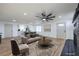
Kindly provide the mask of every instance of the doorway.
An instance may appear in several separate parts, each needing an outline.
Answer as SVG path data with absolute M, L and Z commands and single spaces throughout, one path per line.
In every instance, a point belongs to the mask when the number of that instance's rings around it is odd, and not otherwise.
M 13 25 L 11 24 L 4 24 L 4 36 L 7 37 L 12 37 L 13 35 Z
M 58 23 L 57 26 L 57 38 L 60 38 L 65 39 L 66 37 L 66 27 L 65 23 Z

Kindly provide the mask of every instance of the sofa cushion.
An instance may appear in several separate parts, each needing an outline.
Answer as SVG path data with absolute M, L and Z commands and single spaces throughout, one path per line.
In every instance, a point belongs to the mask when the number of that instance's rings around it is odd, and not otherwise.
M 20 45 L 19 46 L 19 50 L 22 50 L 28 48 L 28 45 L 26 44 L 22 44 Z
M 24 44 L 28 42 L 28 37 L 21 37 L 22 41 L 20 41 Z
M 23 44 L 19 45 L 20 54 L 21 53 L 26 53 L 24 54 L 29 55 L 29 48 L 27 44 Z
M 27 45 L 28 44 L 32 43 L 41 39 L 41 37 L 36 37 L 32 38 L 28 39 Z
M 21 44 L 21 40 L 22 41 L 21 37 L 16 37 L 14 38 L 18 45 Z

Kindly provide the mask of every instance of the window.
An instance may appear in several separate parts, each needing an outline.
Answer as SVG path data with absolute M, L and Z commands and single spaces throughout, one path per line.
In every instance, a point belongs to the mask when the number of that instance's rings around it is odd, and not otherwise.
M 19 25 L 20 32 L 21 31 L 25 31 L 25 25 Z
M 36 32 L 41 32 L 41 26 L 36 26 Z

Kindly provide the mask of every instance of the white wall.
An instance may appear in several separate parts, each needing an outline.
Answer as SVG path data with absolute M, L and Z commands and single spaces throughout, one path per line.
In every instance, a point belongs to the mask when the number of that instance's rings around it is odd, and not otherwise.
M 62 16 L 59 20 L 59 22 L 57 19 L 56 23 L 62 23 L 62 22 L 66 24 L 66 39 L 73 39 L 73 26 L 72 22 L 73 18 L 73 13 L 75 12 L 71 12 L 69 13 L 68 13 L 64 15 L 62 15 Z
M 13 24 L 13 36 L 18 36 L 18 25 L 17 24 Z
M 0 33 L 2 33 L 2 38 L 5 38 L 4 31 L 4 24 L 12 24 L 13 26 L 13 34 L 11 35 L 15 36 L 18 36 L 18 30 L 17 32 L 18 28 L 16 23 L 6 22 L 0 22 Z
M 48 36 L 53 37 L 57 37 L 56 24 L 58 23 L 62 23 L 62 22 L 66 24 L 66 39 L 73 39 L 73 24 L 72 23 L 73 13 L 71 12 L 72 13 L 68 13 L 60 16 L 63 16 L 61 18 L 57 18 L 54 20 L 50 22 L 47 23 L 51 24 L 51 32 L 44 32 L 43 30 L 43 26 L 42 28 L 42 32 L 39 32 L 39 34 Z M 17 28 L 18 23 L 11 23 L 9 24 L 13 24 L 13 36 L 18 36 L 18 26 Z M 27 24 L 24 26 L 29 25 L 29 27 L 31 31 L 35 31 L 35 27 L 37 24 L 37 23 L 42 26 L 42 24 L 38 22 L 30 24 Z M 4 37 L 4 24 L 7 22 L 0 22 L 0 32 L 2 32 L 3 33 L 3 37 Z
M 2 38 L 4 38 L 4 24 L 0 22 L 0 33 L 2 33 Z
M 66 39 L 73 39 L 73 26 L 72 22 L 73 16 L 73 12 L 69 12 L 71 13 L 68 13 L 60 16 L 63 16 L 61 18 L 57 18 L 55 21 L 51 22 L 48 23 L 52 25 L 51 28 L 51 32 L 46 32 L 42 31 L 42 32 L 38 34 L 49 36 L 51 37 L 55 37 L 56 39 L 57 35 L 57 28 L 56 24 L 59 23 L 65 23 L 66 25 Z M 43 28 L 41 29 L 43 30 Z
M 38 32 L 38 34 L 46 36 L 55 37 L 56 37 L 56 24 L 54 23 L 55 24 L 50 23 L 51 25 L 51 32 L 44 32 L 44 28 L 42 24 L 41 27 L 42 25 L 42 31 L 40 32 Z

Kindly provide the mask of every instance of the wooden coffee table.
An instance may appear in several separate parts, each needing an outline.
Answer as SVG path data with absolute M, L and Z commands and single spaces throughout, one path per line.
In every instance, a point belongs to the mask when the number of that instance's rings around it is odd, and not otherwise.
M 49 46 L 54 44 L 50 43 L 53 41 L 49 39 L 48 39 L 45 37 L 42 38 L 42 39 L 38 41 L 38 45 L 41 47 L 49 47 Z

